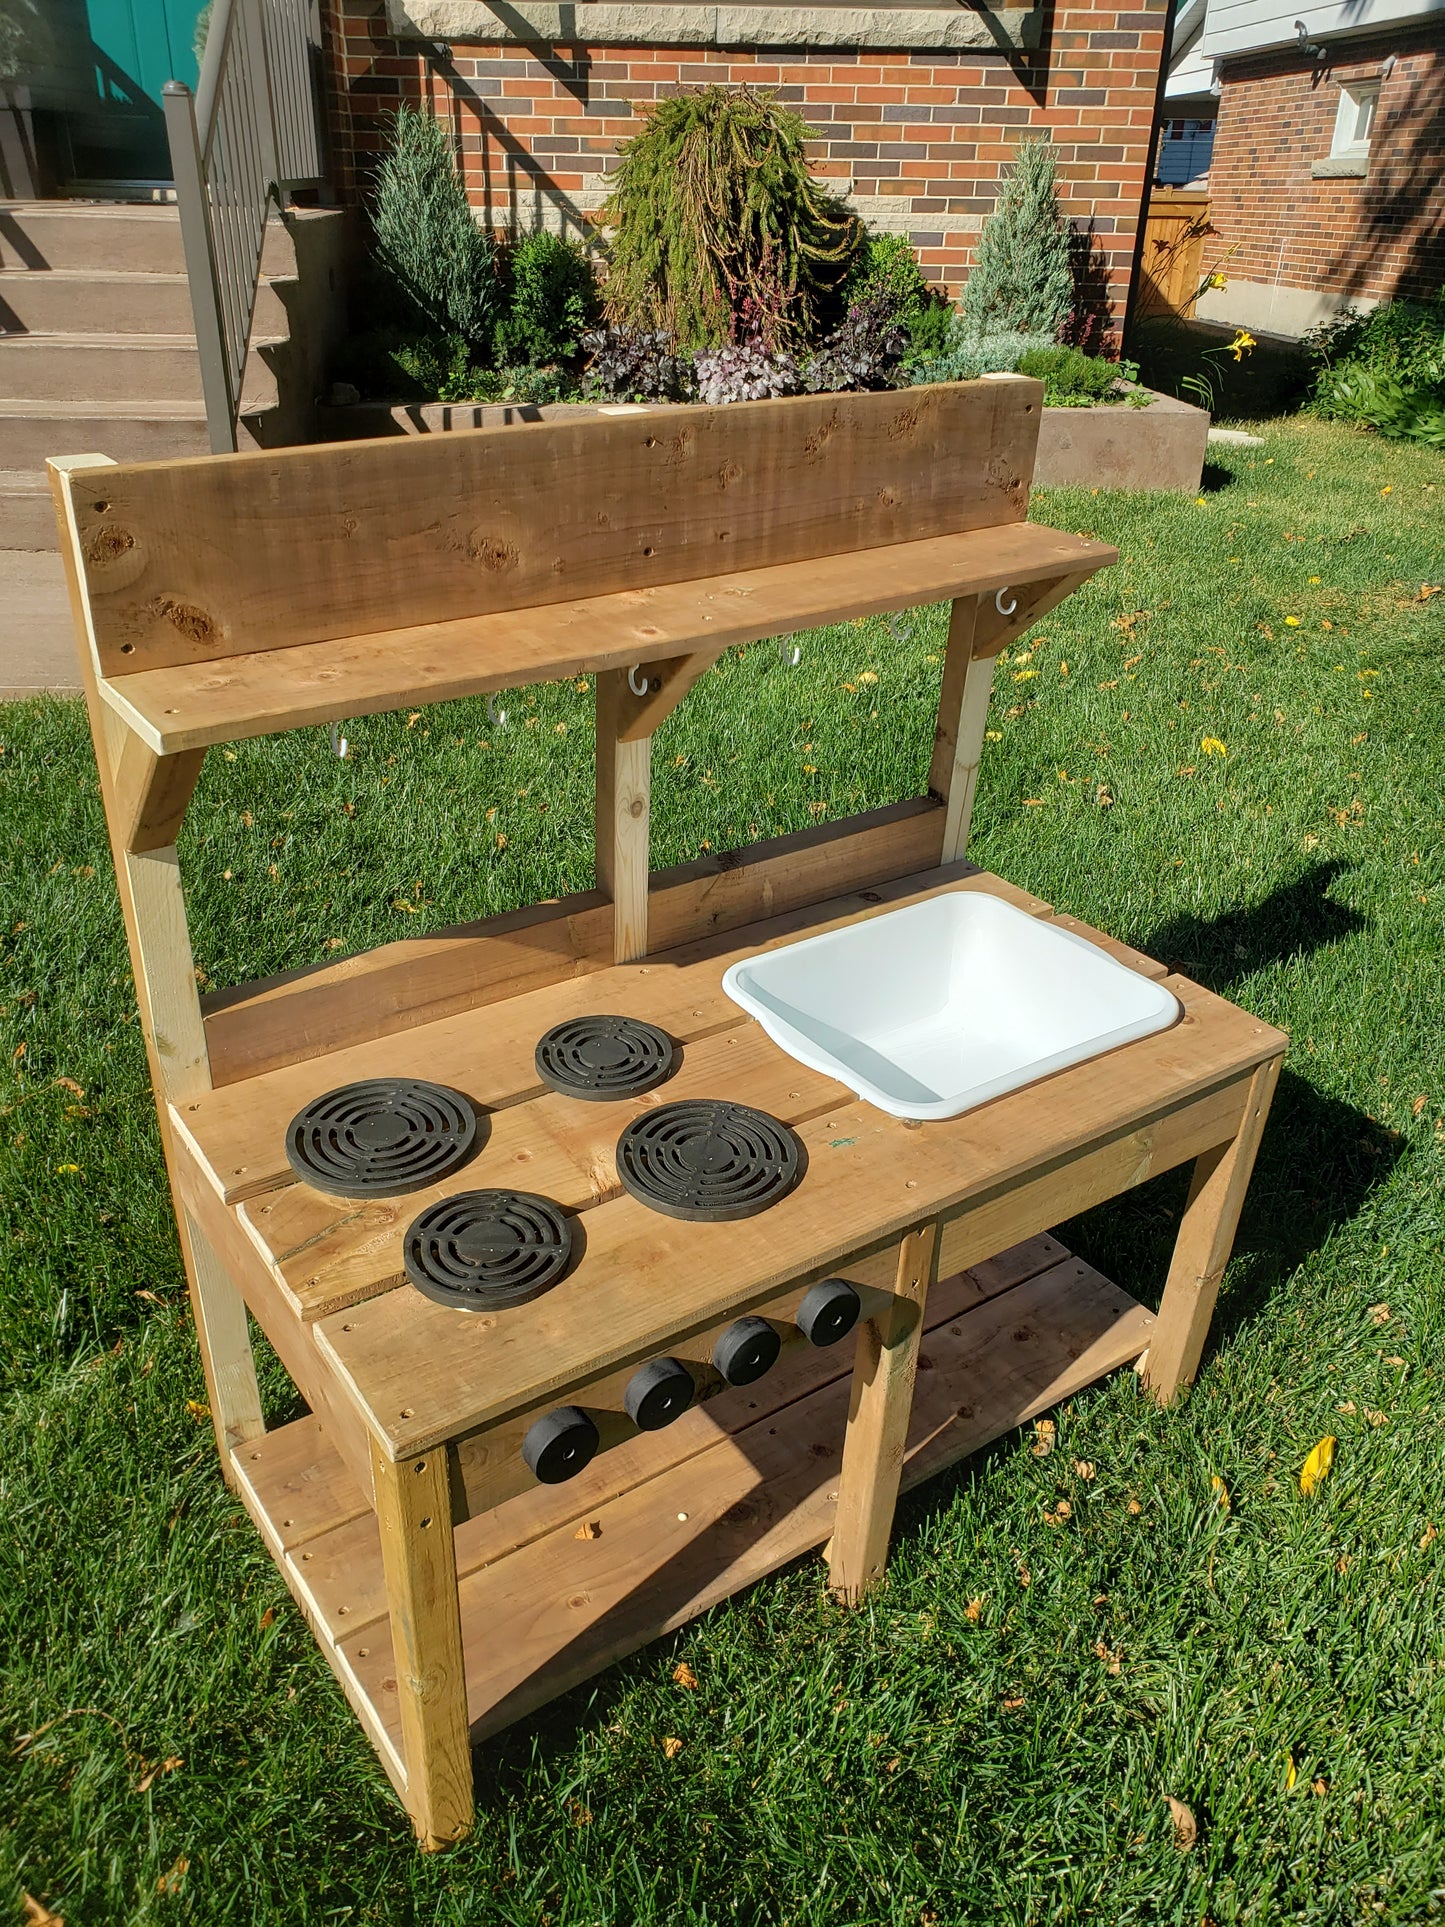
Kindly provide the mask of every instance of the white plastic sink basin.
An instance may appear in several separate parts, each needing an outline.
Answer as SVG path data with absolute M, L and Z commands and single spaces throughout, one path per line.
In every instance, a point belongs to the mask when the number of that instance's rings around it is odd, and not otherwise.
M 898 1118 L 931 1120 L 950 1117 L 1055 1072 L 1175 1023 L 1183 1008 L 1167 989 L 1116 962 L 1094 944 L 982 892 L 949 893 L 737 962 L 723 976 L 723 988 L 793 1058 L 849 1086 L 859 1097 Z

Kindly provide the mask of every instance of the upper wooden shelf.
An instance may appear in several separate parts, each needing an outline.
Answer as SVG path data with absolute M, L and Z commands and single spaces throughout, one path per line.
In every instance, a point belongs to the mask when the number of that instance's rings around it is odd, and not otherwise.
M 1117 561 L 1117 550 L 1097 541 L 1022 522 L 679 582 L 225 657 L 219 661 L 143 669 L 102 681 L 103 696 L 153 751 L 165 755 L 314 724 L 707 651 L 956 597 L 1094 572 Z

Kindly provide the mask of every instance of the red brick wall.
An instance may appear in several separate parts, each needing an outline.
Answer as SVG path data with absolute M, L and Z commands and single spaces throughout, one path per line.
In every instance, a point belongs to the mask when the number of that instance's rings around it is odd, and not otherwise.
M 585 225 L 602 198 L 618 143 L 637 131 L 636 106 L 683 88 L 715 82 L 746 82 L 774 89 L 816 127 L 815 168 L 850 193 L 869 222 L 907 234 L 929 274 L 957 295 L 968 268 L 981 220 L 994 204 L 1001 169 L 1021 136 L 1048 129 L 1059 145 L 1065 209 L 1094 238 L 1096 271 L 1115 328 L 1122 319 L 1144 186 L 1166 9 L 1164 0 L 1122 0 L 1096 6 L 1065 0 L 1054 8 L 1047 59 L 1020 70 L 1005 56 L 979 53 L 514 46 L 458 44 L 443 62 L 421 43 L 387 38 L 381 0 L 326 0 L 333 145 L 343 197 L 359 197 L 383 136 L 385 112 L 402 96 L 428 95 L 458 126 L 472 199 L 494 226 Z
M 1445 45 L 1437 29 L 1397 31 L 1336 45 L 1324 65 L 1291 51 L 1231 59 L 1224 67 L 1216 138 L 1210 170 L 1211 217 L 1225 242 L 1239 244 L 1224 268 L 1229 277 L 1347 297 L 1426 294 L 1445 284 Z M 1383 81 L 1373 130 L 1367 178 L 1313 178 L 1311 164 L 1329 156 L 1341 80 L 1373 77 L 1392 53 L 1396 64 Z

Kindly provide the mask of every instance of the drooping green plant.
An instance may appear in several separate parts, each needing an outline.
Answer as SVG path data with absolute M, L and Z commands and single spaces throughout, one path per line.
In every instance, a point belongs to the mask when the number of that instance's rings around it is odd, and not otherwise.
M 598 294 L 592 267 L 581 244 L 544 230 L 528 235 L 512 249 L 508 265 L 506 305 L 495 330 L 495 356 L 499 366 L 543 366 L 575 358 L 582 338 L 597 318 Z
M 494 245 L 474 220 L 448 132 L 431 113 L 402 104 L 395 115 L 387 147 L 375 176 L 371 207 L 375 262 L 384 302 L 399 321 L 418 330 L 460 336 L 479 354 L 487 351 L 499 303 Z
M 840 280 L 858 243 L 859 223 L 809 172 L 804 146 L 811 133 L 800 117 L 753 89 L 715 86 L 663 99 L 647 110 L 644 129 L 623 147 L 616 182 L 600 218 L 613 229 L 611 260 L 605 295 L 609 317 L 622 326 L 667 332 L 682 348 L 715 347 L 738 337 L 739 316 L 760 317 L 764 346 L 772 350 L 805 343 L 815 329 L 817 296 Z
M 963 314 L 976 334 L 1021 331 L 1058 337 L 1074 301 L 1074 283 L 1070 251 L 1070 230 L 1060 210 L 1057 192 L 1057 157 L 1052 142 L 1045 137 L 1022 143 L 993 212 L 984 222 L 974 264 L 960 301 Z

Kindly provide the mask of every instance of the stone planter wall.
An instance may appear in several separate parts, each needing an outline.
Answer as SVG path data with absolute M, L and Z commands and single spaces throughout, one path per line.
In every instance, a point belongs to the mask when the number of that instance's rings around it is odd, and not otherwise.
M 1152 390 L 1153 400 L 1146 410 L 1118 404 L 1089 409 L 1044 408 L 1033 482 L 1040 487 L 1079 486 L 1196 492 L 1201 481 L 1209 424 L 1207 412 Z M 496 426 L 602 413 L 648 412 L 642 404 L 438 403 L 422 404 L 363 403 L 318 409 L 319 439 L 340 440 Z

